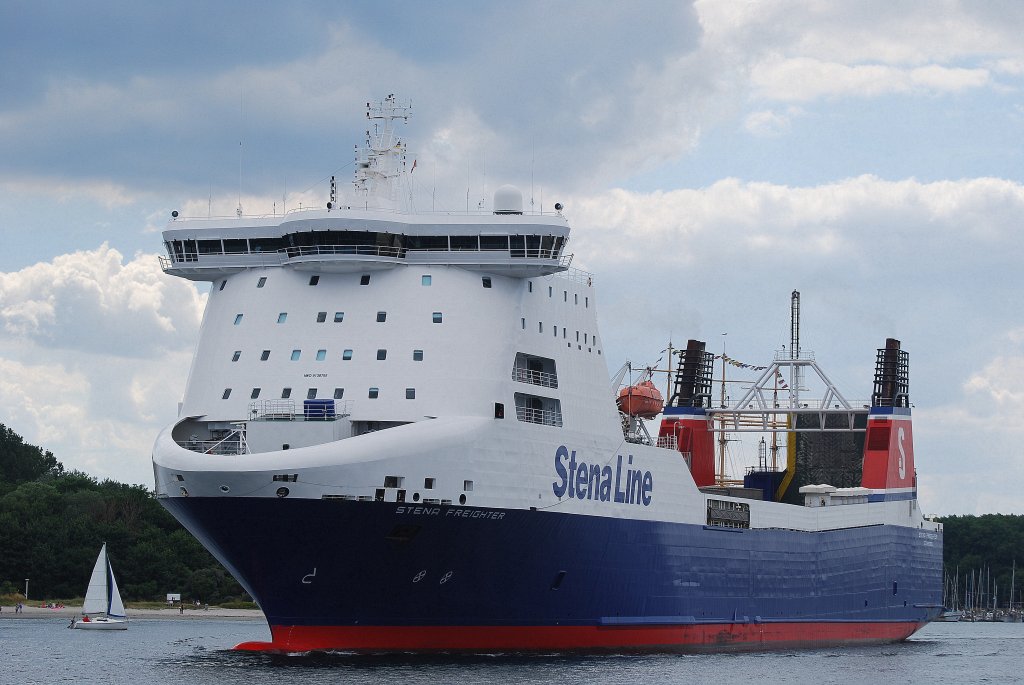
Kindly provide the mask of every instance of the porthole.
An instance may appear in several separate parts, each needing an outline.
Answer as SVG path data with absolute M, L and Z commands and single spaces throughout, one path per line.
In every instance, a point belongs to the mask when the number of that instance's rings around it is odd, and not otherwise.
M 181 496 L 186 497 L 190 496 L 186 488 L 181 486 L 180 490 Z
M 418 502 L 420 499 L 420 494 L 417 492 L 413 494 L 413 500 L 414 502 Z
M 467 499 L 465 494 L 461 494 L 459 498 L 459 503 L 463 505 L 465 504 Z
M 289 488 L 285 487 L 281 487 L 276 490 L 276 494 L 279 498 L 283 498 L 288 496 L 290 492 Z
M 230 487 L 226 485 L 221 485 L 220 488 L 219 488 L 221 492 L 226 493 L 230 492 Z

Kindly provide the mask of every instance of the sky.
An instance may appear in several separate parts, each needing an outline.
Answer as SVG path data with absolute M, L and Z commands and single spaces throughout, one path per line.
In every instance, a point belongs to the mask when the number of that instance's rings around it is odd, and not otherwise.
M 0 0 L 0 360 L 0 422 L 53 453 L 68 469 L 152 487 L 151 447 L 158 432 L 175 419 L 201 320 L 208 287 L 162 274 L 156 256 L 172 209 L 190 215 L 262 214 L 325 203 L 331 174 L 347 193 L 354 147 L 363 141 L 365 103 L 391 94 L 412 102 L 413 118 L 399 128 L 417 165 L 409 200 L 415 209 L 457 211 L 489 205 L 495 187 L 518 185 L 534 208 L 550 211 L 560 201 L 572 228 L 573 266 L 594 273 L 601 334 L 610 375 L 626 360 L 639 367 L 656 362 L 666 345 L 696 338 L 744 363 L 763 366 L 789 341 L 790 293 L 801 292 L 801 342 L 847 399 L 869 399 L 876 349 L 895 336 L 909 353 L 919 494 L 925 513 L 938 514 L 1023 513 L 1024 429 L 1024 247 L 1024 3 L 1016 2 L 639 1 L 403 2 L 63 2 Z M 736 469 L 757 459 L 746 444 L 734 446 Z M 737 382 L 756 377 L 730 368 Z

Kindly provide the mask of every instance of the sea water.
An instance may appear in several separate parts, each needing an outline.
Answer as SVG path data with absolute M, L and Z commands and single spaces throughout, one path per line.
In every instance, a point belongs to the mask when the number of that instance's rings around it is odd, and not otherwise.
M 233 645 L 244 641 L 269 639 L 269 631 L 263 622 L 213 618 L 198 620 L 134 619 L 128 631 L 83 631 L 66 629 L 67 619 L 0 619 L 0 684 L 101 682 L 107 685 L 181 683 L 215 683 L 219 685 L 277 683 L 399 683 L 403 685 L 562 683 L 684 684 L 773 682 L 814 684 L 876 682 L 899 683 L 968 683 L 1019 682 L 1024 680 L 1024 624 L 982 623 L 941 623 L 928 626 L 904 643 L 874 646 L 711 655 L 642 654 L 572 655 L 553 654 L 433 655 L 370 656 L 346 654 L 275 656 L 230 651 Z

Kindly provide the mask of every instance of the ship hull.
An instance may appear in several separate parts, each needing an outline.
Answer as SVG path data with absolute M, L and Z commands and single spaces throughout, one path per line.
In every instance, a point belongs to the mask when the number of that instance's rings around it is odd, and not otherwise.
M 941 611 L 941 534 L 892 524 L 823 531 L 731 529 L 700 525 L 515 509 L 492 509 L 445 505 L 333 500 L 195 497 L 160 500 L 234 574 L 262 607 L 272 631 L 272 643 L 245 643 L 239 648 L 287 652 L 314 650 L 394 651 L 461 650 L 651 650 L 718 651 L 902 641 Z

